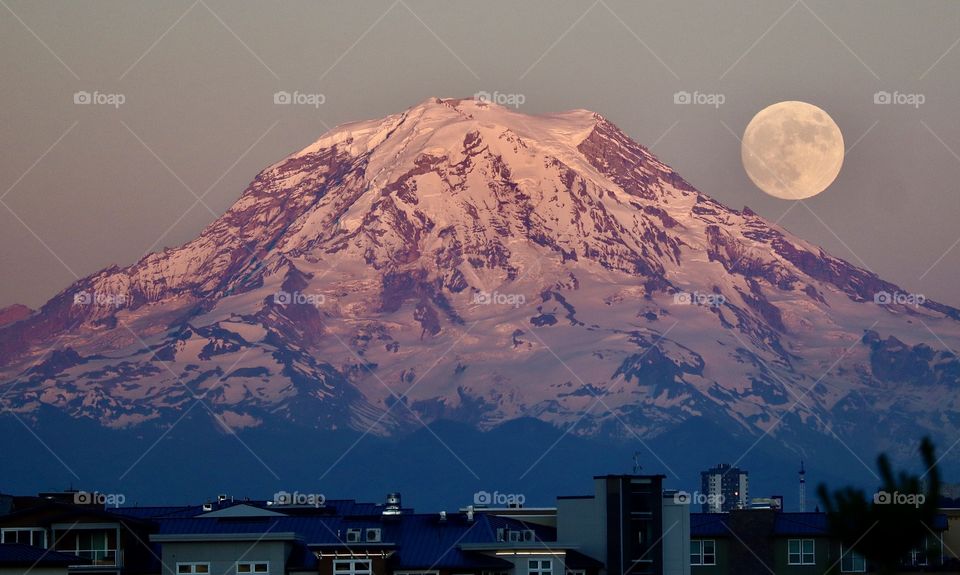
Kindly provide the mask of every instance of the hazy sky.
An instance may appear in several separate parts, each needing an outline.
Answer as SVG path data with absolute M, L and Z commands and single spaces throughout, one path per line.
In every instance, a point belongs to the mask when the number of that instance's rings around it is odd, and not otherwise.
M 229 0 L 113 1 L 0 1 L 0 125 L 4 139 L 0 159 L 0 306 L 17 302 L 37 306 L 76 279 L 112 264 L 129 265 L 147 252 L 187 241 L 234 202 L 257 171 L 307 144 L 336 124 L 398 112 L 430 96 L 463 97 L 482 91 L 523 95 L 521 111 L 540 114 L 584 107 L 604 114 L 707 194 L 735 208 L 747 205 L 802 237 L 911 291 L 960 307 L 960 2 L 943 0 L 839 2 L 835 0 L 739 1 L 508 1 L 266 2 Z M 768 197 L 754 187 L 741 168 L 739 137 L 755 112 L 779 100 L 806 100 L 829 112 L 843 131 L 849 154 L 835 184 L 802 205 Z M 323 94 L 318 106 L 274 104 L 275 91 Z M 721 106 L 674 103 L 677 91 L 723 96 Z M 901 103 L 875 104 L 878 90 L 898 95 Z M 99 96 L 100 104 L 75 104 L 75 92 Z

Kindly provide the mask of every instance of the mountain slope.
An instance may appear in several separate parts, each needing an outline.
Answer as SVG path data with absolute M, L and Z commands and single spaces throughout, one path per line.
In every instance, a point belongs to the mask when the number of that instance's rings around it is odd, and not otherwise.
M 78 281 L 29 316 L 18 311 L 0 330 L 0 375 L 7 383 L 3 404 L 28 418 L 45 405 L 113 428 L 170 423 L 200 398 L 231 428 L 256 427 L 279 421 L 325 429 L 350 428 L 390 436 L 438 419 L 455 419 L 485 430 L 520 417 L 533 417 L 587 435 L 653 437 L 700 416 L 725 430 L 785 438 L 802 432 L 851 438 L 870 430 L 888 430 L 870 438 L 877 448 L 903 449 L 924 430 L 956 438 L 960 363 L 946 348 L 960 346 L 960 311 L 934 302 L 908 297 L 898 287 L 810 245 L 748 210 L 734 211 L 708 198 L 602 117 L 584 109 L 536 118 L 474 100 L 428 100 L 398 115 L 337 127 L 310 146 L 261 171 L 236 203 L 189 244 L 150 255 L 128 268 L 110 268 Z

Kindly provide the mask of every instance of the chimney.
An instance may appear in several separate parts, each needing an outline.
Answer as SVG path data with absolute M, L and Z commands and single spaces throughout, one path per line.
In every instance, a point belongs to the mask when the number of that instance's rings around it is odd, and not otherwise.
M 803 460 L 801 460 L 801 467 L 799 473 L 799 508 L 800 512 L 805 512 L 806 487 L 805 484 L 805 470 Z

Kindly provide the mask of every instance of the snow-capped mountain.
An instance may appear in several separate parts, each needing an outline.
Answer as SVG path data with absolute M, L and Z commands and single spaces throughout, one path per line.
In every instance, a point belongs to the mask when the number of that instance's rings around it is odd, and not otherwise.
M 734 433 L 783 435 L 798 425 L 823 435 L 849 437 L 869 428 L 878 448 L 888 448 L 928 430 L 940 438 L 959 435 L 960 361 L 947 350 L 960 348 L 960 311 L 910 294 L 793 236 L 750 211 L 729 209 L 703 194 L 600 115 L 584 110 L 534 117 L 481 101 L 430 99 L 400 114 L 338 127 L 311 145 L 262 171 L 230 209 L 187 245 L 149 255 L 130 267 L 106 269 L 74 283 L 35 312 L 18 307 L 0 311 L 0 372 L 2 404 L 28 418 L 44 405 L 115 428 L 169 423 L 200 397 L 232 428 L 250 428 L 281 421 L 323 429 L 350 428 L 389 436 L 437 419 L 455 419 L 485 430 L 520 417 L 536 418 L 587 435 L 655 437 L 692 418 L 704 418 Z

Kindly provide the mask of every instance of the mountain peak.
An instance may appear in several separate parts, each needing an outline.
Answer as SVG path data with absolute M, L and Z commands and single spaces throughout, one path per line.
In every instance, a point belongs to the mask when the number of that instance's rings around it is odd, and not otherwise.
M 262 171 L 229 210 L 186 245 L 150 255 L 128 268 L 109 268 L 78 281 L 28 317 L 0 328 L 0 368 L 3 378 L 21 380 L 5 401 L 26 414 L 48 406 L 117 427 L 164 421 L 202 391 L 230 425 L 255 426 L 277 419 L 328 429 L 349 427 L 390 434 L 424 421 L 455 419 L 486 429 L 516 418 L 533 417 L 562 426 L 577 422 L 577 433 L 622 435 L 625 423 L 634 434 L 661 434 L 693 417 L 706 417 L 730 432 L 761 434 L 795 408 L 804 433 L 831 433 L 832 416 L 884 405 L 898 388 L 902 419 L 883 411 L 863 415 L 899 433 L 909 426 L 957 434 L 960 426 L 924 419 L 933 401 L 957 410 L 960 363 L 944 347 L 960 345 L 960 313 L 936 302 L 906 297 L 898 287 L 800 240 L 747 209 L 739 213 L 709 198 L 603 117 L 584 109 L 537 117 L 477 99 L 430 99 L 395 115 L 338 126 L 307 147 Z M 50 360 L 42 355 L 60 338 L 70 351 Z M 802 407 L 790 400 L 796 389 L 811 390 Z M 909 373 L 923 373 L 924 393 L 917 391 Z

